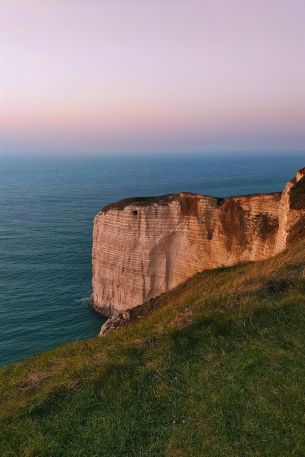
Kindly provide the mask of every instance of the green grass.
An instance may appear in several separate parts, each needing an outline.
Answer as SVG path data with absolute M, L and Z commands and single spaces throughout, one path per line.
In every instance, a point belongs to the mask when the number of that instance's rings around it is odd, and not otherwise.
M 54 350 L 2 369 L 0 373 L 0 456 L 109 457 L 150 457 L 154 456 L 177 457 L 305 457 L 305 359 L 304 355 L 305 333 L 305 244 L 301 243 L 278 256 L 267 261 L 201 273 L 173 291 L 163 295 L 155 303 L 155 311 L 145 319 L 141 319 L 102 338 L 64 345 Z

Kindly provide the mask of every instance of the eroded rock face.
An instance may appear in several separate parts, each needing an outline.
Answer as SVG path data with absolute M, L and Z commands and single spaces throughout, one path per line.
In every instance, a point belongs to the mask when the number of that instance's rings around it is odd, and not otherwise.
M 96 310 L 106 316 L 135 307 L 173 288 L 195 274 L 205 269 L 227 266 L 243 261 L 255 261 L 275 255 L 289 244 L 305 234 L 305 169 L 299 171 L 294 179 L 288 183 L 282 193 L 278 193 L 231 197 L 223 199 L 187 193 L 182 193 L 159 197 L 124 200 L 107 206 L 98 213 L 94 220 L 93 243 L 93 284 L 92 304 Z

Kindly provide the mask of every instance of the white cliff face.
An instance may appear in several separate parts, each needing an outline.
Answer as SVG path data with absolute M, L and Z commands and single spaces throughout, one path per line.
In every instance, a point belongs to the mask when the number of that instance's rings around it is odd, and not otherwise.
M 173 288 L 195 274 L 205 269 L 231 265 L 243 261 L 263 259 L 274 255 L 283 249 L 299 235 L 300 227 L 305 226 L 305 170 L 301 170 L 295 179 L 288 184 L 282 194 L 278 193 L 236 197 L 222 199 L 186 193 L 148 199 L 122 201 L 105 208 L 98 213 L 94 220 L 93 245 L 93 286 L 92 303 L 95 309 L 108 316 L 115 312 L 132 308 Z

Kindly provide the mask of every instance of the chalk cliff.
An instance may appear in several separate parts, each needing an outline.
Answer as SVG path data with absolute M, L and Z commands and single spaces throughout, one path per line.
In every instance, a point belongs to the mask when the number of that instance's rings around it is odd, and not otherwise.
M 232 265 L 239 262 L 260 260 L 277 254 L 296 239 L 305 235 L 305 168 L 298 172 L 295 178 L 287 184 L 282 193 L 263 194 L 222 198 L 217 198 L 189 193 L 181 193 L 157 197 L 124 200 L 107 206 L 98 213 L 94 220 L 93 243 L 93 284 L 92 304 L 97 311 L 106 316 L 111 316 L 116 312 L 130 309 L 173 288 L 198 272 L 206 269 Z

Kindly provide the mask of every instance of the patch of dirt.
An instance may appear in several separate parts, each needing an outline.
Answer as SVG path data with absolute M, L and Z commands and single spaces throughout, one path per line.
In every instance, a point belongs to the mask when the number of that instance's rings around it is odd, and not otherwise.
M 39 388 L 43 382 L 48 376 L 48 374 L 46 373 L 36 372 L 38 373 L 33 373 L 26 378 L 21 382 L 21 388 L 25 391 L 31 391 Z
M 184 312 L 177 315 L 172 322 L 173 327 L 177 329 L 181 329 L 186 327 L 190 325 L 190 324 L 193 320 L 193 314 L 191 310 L 185 310 Z

